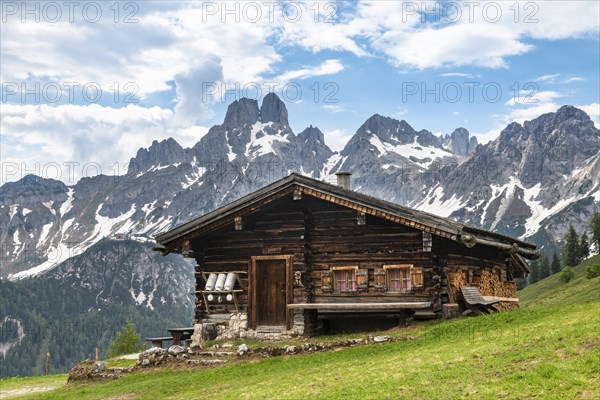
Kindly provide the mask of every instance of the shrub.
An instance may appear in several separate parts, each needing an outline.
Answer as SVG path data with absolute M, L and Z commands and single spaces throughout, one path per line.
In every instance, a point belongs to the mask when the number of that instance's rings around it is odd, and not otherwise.
M 588 266 L 586 269 L 586 278 L 589 279 L 591 279 L 600 276 L 600 264 L 595 264 Z
M 568 266 L 564 268 L 560 274 L 560 280 L 566 283 L 568 283 L 575 275 L 575 271 L 570 267 Z

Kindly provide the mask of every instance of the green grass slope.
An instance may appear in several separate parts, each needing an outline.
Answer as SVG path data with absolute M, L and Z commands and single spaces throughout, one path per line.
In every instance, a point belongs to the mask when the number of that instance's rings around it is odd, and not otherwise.
M 21 397 L 35 399 L 301 399 L 309 398 L 340 399 L 446 399 L 468 398 L 487 399 L 532 399 L 598 398 L 600 394 L 600 347 L 598 338 L 600 322 L 600 302 L 555 307 L 544 307 L 513 311 L 480 317 L 432 323 L 406 330 L 394 330 L 392 335 L 414 335 L 414 340 L 366 346 L 326 353 L 273 358 L 209 369 L 181 370 L 170 369 L 133 374 L 116 381 L 81 385 L 68 385 L 58 390 Z
M 311 399 L 454 399 L 466 398 L 487 399 L 600 399 L 600 278 L 586 280 L 583 265 L 576 268 L 577 275 L 570 283 L 564 284 L 555 277 L 550 277 L 519 292 L 524 305 L 521 309 L 490 315 L 427 323 L 406 329 L 395 329 L 384 334 L 413 339 L 403 341 L 370 345 L 331 352 L 253 360 L 212 368 L 183 370 L 167 369 L 136 373 L 112 382 L 69 385 L 51 391 L 26 394 L 11 398 L 44 399 Z M 16 382 L 7 382 L 13 387 Z
M 574 268 L 576 275 L 570 282 L 566 283 L 562 282 L 559 278 L 560 272 L 526 287 L 518 293 L 521 307 L 525 308 L 537 306 L 558 306 L 568 304 L 582 304 L 596 301 L 600 301 L 600 277 L 590 279 L 586 279 L 585 274 L 585 269 L 588 265 L 595 264 L 600 264 L 600 255 L 595 255 Z

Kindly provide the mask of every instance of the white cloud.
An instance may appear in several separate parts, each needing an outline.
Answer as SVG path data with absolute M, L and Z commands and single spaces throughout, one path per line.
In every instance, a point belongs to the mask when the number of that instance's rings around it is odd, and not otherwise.
M 396 109 L 398 110 L 392 115 L 395 117 L 399 118 L 409 113 L 409 111 L 407 108 L 400 106 Z
M 307 17 L 296 23 L 281 24 L 280 44 L 297 45 L 314 52 L 328 50 L 349 52 L 360 57 L 382 54 L 396 67 L 421 69 L 468 65 L 489 68 L 506 68 L 508 58 L 531 51 L 535 47 L 527 42 L 531 39 L 552 40 L 584 37 L 596 37 L 600 24 L 597 17 L 600 13 L 599 3 L 595 1 L 564 1 L 547 2 L 500 2 L 494 1 L 472 2 L 451 2 L 459 7 L 459 13 L 447 13 L 454 10 L 439 2 L 430 1 L 418 2 L 408 1 L 386 2 L 371 1 L 358 3 L 352 12 L 345 13 L 340 10 L 339 24 L 315 24 L 312 20 L 312 14 L 307 11 Z M 437 14 L 428 12 L 432 22 L 422 23 L 421 19 L 423 10 L 433 10 L 437 6 L 441 11 Z
M 225 24 L 215 17 L 203 23 L 202 6 L 197 3 L 186 3 L 182 9 L 176 4 L 158 7 L 151 2 L 139 4 L 144 14 L 139 16 L 139 22 L 134 24 L 114 23 L 112 18 L 105 18 L 97 23 L 88 23 L 84 21 L 52 23 L 29 21 L 23 24 L 19 18 L 9 18 L 3 25 L 0 47 L 2 51 L 2 82 L 51 80 L 60 82 L 71 81 L 82 83 L 96 82 L 106 91 L 117 82 L 123 85 L 127 82 L 136 82 L 141 97 L 170 89 L 168 82 L 179 76 L 188 74 L 193 67 L 204 64 L 206 60 L 220 60 L 223 78 L 227 82 L 259 82 L 262 75 L 273 71 L 273 65 L 282 59 L 269 41 L 272 31 L 265 23 L 253 23 Z
M 585 79 L 581 77 L 575 76 L 573 77 L 567 78 L 563 83 L 567 84 L 569 83 L 581 81 L 585 81 Z
M 326 144 L 334 151 L 341 151 L 353 135 L 347 133 L 345 129 L 335 129 L 333 130 L 324 132 L 324 136 Z
M 328 105 L 324 105 L 323 108 L 333 113 L 338 113 L 344 111 L 344 109 L 342 106 L 335 104 L 326 104 Z
M 502 125 L 502 123 L 497 123 L 494 128 L 490 129 L 486 131 L 475 132 L 471 132 L 473 136 L 476 136 L 479 144 L 485 144 L 497 138 L 502 130 L 506 127 L 506 124 Z
M 535 79 L 535 81 L 545 81 L 554 82 L 556 78 L 560 76 L 560 74 L 546 74 Z
M 399 67 L 407 67 L 419 69 L 434 68 L 449 66 L 464 66 L 469 65 L 490 68 L 506 67 L 505 57 L 519 55 L 530 51 L 533 47 L 519 41 L 518 38 L 510 28 L 499 25 L 491 29 L 483 24 L 458 24 L 439 29 L 429 28 L 421 29 L 410 32 L 387 32 L 372 43 L 375 47 L 390 57 L 393 64 Z
M 442 77 L 453 77 L 472 78 L 476 78 L 480 77 L 479 75 L 467 73 L 453 72 L 449 72 L 451 73 L 443 73 L 439 75 Z
M 504 116 L 504 123 L 517 122 L 522 124 L 524 121 L 533 119 L 543 114 L 556 111 L 561 106 L 555 100 L 560 99 L 564 95 L 555 91 L 542 91 L 532 94 L 531 98 L 513 97 L 505 104 L 513 108 Z
M 585 79 L 581 77 L 577 76 L 573 76 L 562 80 L 558 80 L 558 78 L 562 75 L 557 73 L 558 74 L 551 74 L 543 75 L 539 77 L 534 79 L 534 81 L 547 83 L 552 84 L 558 83 L 563 84 L 568 84 L 574 82 L 585 81 Z
M 201 126 L 191 126 L 174 128 L 174 112 L 157 107 L 147 108 L 132 105 L 122 108 L 103 107 L 96 104 L 84 106 L 74 105 L 62 105 L 53 107 L 46 105 L 19 105 L 3 104 L 0 125 L 2 133 L 2 182 L 16 180 L 29 173 L 62 180 L 69 184 L 73 184 L 82 176 L 95 175 L 100 172 L 109 175 L 122 174 L 126 172 L 128 161 L 141 146 L 147 147 L 155 140 L 161 140 L 172 137 L 185 147 L 193 146 L 209 129 Z M 69 165 L 76 165 L 72 170 L 74 176 L 69 175 Z M 57 168 L 47 168 L 55 165 L 60 166 L 60 173 L 56 174 Z
M 202 64 L 195 66 L 185 73 L 176 74 L 174 78 L 176 85 L 176 91 L 179 100 L 174 109 L 178 122 L 185 125 L 194 124 L 199 120 L 203 120 L 213 115 L 209 107 L 212 103 L 213 99 L 210 95 L 212 93 L 217 93 L 218 83 L 223 80 L 223 72 L 220 60 L 216 59 L 206 59 Z
M 577 106 L 579 108 L 586 112 L 594 122 L 595 126 L 599 129 L 600 129 L 600 103 L 591 103 L 593 104 Z
M 339 60 L 335 59 L 329 59 L 317 66 L 309 67 L 304 68 L 286 72 L 276 78 L 275 80 L 281 82 L 286 82 L 294 80 L 305 79 L 316 76 L 331 75 L 338 73 L 344 70 L 344 66 Z

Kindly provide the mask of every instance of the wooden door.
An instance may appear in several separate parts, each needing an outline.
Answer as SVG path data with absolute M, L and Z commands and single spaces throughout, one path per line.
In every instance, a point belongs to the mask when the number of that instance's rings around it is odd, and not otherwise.
M 286 259 L 272 259 L 270 260 L 256 260 L 255 280 L 256 310 L 257 325 L 282 326 L 286 324 Z

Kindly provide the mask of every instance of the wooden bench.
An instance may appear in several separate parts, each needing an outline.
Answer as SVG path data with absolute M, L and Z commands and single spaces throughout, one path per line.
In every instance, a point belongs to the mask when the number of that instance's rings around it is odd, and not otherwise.
M 172 340 L 173 340 L 173 337 L 169 336 L 168 337 L 148 338 L 145 339 L 145 341 L 147 341 L 151 342 L 153 347 L 157 347 L 162 348 L 162 345 L 163 341 Z
M 461 287 L 461 292 L 464 300 L 468 308 L 469 308 L 476 313 L 488 313 L 498 311 L 492 306 L 495 304 L 500 302 L 500 300 L 493 299 L 489 300 L 484 299 L 477 287 Z

